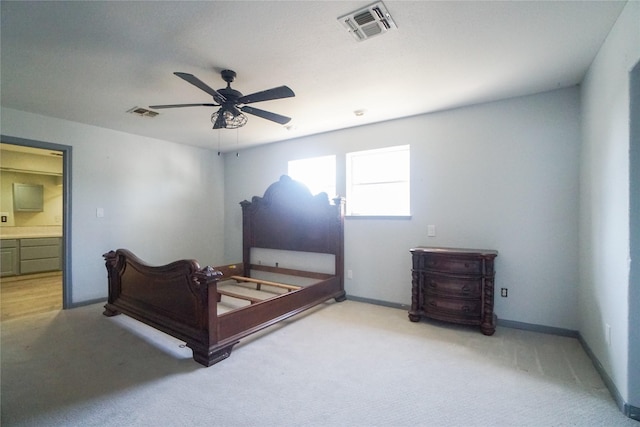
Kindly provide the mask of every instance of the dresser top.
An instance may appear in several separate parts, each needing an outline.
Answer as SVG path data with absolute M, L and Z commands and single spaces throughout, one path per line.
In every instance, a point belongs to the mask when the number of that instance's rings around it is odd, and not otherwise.
M 465 255 L 470 255 L 495 257 L 498 255 L 498 251 L 494 250 L 486 249 L 454 248 L 436 247 L 432 247 L 420 246 L 420 247 L 411 248 L 410 252 L 415 253 L 428 253 L 437 254 L 452 255 L 456 254 Z

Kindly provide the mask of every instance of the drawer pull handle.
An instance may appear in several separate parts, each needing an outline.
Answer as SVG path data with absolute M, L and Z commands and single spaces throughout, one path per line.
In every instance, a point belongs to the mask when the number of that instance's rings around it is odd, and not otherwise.
M 430 283 L 430 287 L 435 289 L 436 287 L 437 289 L 437 285 L 436 282 L 432 281 Z
M 461 291 L 466 294 L 470 293 L 470 289 L 468 285 L 466 285 L 462 287 Z
M 467 305 L 463 306 L 462 307 L 462 311 L 465 312 L 469 312 L 470 310 L 469 306 L 465 306 Z
M 433 307 L 437 307 L 437 304 L 435 302 L 431 301 L 430 300 L 429 305 Z

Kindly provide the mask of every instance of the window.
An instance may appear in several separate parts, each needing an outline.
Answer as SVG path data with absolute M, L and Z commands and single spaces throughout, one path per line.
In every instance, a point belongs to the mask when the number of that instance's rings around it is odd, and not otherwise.
M 410 145 L 349 153 L 346 155 L 347 189 L 346 207 L 348 215 L 359 216 L 410 216 Z
M 322 192 L 326 193 L 330 199 L 336 197 L 336 158 L 334 154 L 329 156 L 318 157 L 288 161 L 288 174 L 291 178 L 304 184 L 308 187 L 311 193 L 315 195 Z

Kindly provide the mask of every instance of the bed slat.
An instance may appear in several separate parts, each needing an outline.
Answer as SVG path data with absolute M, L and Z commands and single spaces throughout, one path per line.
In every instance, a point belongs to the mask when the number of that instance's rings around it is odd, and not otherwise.
M 218 301 L 219 303 L 221 299 L 221 295 L 229 296 L 230 297 L 244 300 L 248 301 L 252 304 L 262 301 L 264 299 L 257 298 L 228 291 L 219 289 L 217 290 L 218 296 Z
M 258 279 L 240 276 L 231 276 L 230 278 L 235 280 L 238 282 L 254 283 L 260 285 L 265 285 L 277 287 L 289 290 L 289 291 L 293 290 L 297 290 L 301 288 L 301 286 L 291 285 L 274 282 Z

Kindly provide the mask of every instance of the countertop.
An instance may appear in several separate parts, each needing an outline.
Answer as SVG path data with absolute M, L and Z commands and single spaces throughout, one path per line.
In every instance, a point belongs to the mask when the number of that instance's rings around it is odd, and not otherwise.
M 43 238 L 62 237 L 61 235 L 57 234 L 19 234 L 15 235 L 11 234 L 13 235 L 0 235 L 0 239 L 4 240 L 11 239 L 16 239 L 37 238 Z
M 62 237 L 62 226 L 44 226 L 24 227 L 16 226 L 14 227 L 0 227 L 0 239 L 16 239 L 39 238 Z

